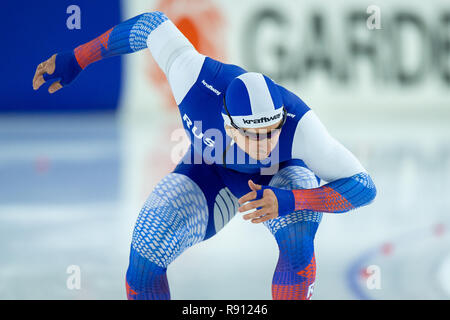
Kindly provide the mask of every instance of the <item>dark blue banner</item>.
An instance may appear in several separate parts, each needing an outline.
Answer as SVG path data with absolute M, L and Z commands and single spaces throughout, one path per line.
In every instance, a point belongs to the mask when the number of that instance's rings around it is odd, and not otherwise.
M 109 29 L 121 21 L 121 11 L 120 0 L 69 0 L 45 1 L 6 1 L 2 3 L 0 26 L 2 43 L 0 53 L 0 112 L 67 112 L 117 110 L 121 86 L 121 57 L 114 57 L 101 61 L 87 67 L 71 85 L 51 95 L 47 92 L 48 84 L 44 84 L 37 92 L 32 89 L 32 81 L 37 65 L 50 57 L 55 53 L 72 50 L 77 46 L 91 40 Z M 79 20 L 74 19 L 73 14 L 77 12 L 79 7 Z

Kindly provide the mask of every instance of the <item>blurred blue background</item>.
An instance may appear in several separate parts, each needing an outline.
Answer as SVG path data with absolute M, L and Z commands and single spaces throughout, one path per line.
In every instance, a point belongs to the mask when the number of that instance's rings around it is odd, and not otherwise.
M 119 0 L 103 1 L 71 1 L 67 0 L 59 1 L 44 0 L 23 2 L 19 1 L 4 1 L 0 26 L 2 33 L 3 44 L 0 56 L 2 61 L 1 70 L 2 77 L 0 88 L 0 95 L 2 99 L 0 106 L 0 112 L 73 112 L 80 111 L 117 110 L 121 86 L 121 58 L 108 60 L 94 68 L 87 68 L 73 84 L 57 95 L 51 96 L 47 94 L 46 90 L 34 91 L 30 81 L 38 64 L 50 57 L 55 53 L 73 50 L 77 46 L 99 35 L 120 22 L 121 18 L 121 4 Z M 66 13 L 68 7 L 75 4 L 81 8 L 82 29 L 70 29 L 66 28 L 66 22 L 70 15 Z

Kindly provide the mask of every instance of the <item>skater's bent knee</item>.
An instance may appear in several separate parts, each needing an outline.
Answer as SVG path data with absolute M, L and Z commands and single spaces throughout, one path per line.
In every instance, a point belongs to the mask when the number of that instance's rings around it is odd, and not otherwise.
M 202 241 L 205 235 L 208 218 L 208 211 L 205 197 L 199 187 L 187 176 L 180 174 L 172 173 L 165 177 L 155 188 L 147 200 L 139 215 L 134 231 L 133 236 L 132 247 L 144 257 L 161 267 L 166 267 L 187 248 L 198 242 Z

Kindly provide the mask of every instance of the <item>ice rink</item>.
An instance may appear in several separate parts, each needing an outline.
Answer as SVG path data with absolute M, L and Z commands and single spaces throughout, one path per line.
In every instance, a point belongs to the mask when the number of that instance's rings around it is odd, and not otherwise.
M 43 115 L 1 115 L 0 123 L 0 299 L 125 299 L 124 281 L 133 225 L 143 201 L 156 183 L 175 166 L 170 155 L 173 144 L 170 134 L 180 126 L 179 115 L 174 111 L 163 118 L 123 119 L 113 114 Z M 351 116 L 328 114 L 322 119 L 332 134 L 355 153 L 372 176 L 378 190 L 378 196 L 372 205 L 341 215 L 325 214 L 316 237 L 317 278 L 313 299 L 450 299 L 450 136 L 448 126 L 448 113 L 428 119 L 423 114 L 400 120 L 394 116 L 387 119 L 373 117 L 350 127 Z M 276 242 L 263 225 L 252 225 L 242 219 L 242 214 L 237 214 L 233 220 L 213 238 L 189 249 L 168 268 L 172 299 L 270 299 L 271 279 L 278 256 Z M 81 288 L 73 290 L 67 288 L 69 266 L 79 266 L 81 273 Z

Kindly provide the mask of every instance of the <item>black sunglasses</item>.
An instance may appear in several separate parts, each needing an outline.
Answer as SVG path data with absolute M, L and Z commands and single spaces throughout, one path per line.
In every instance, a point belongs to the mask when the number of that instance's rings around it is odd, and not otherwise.
M 249 131 L 242 128 L 241 128 L 235 124 L 227 108 L 226 102 L 225 100 L 225 96 L 224 94 L 223 99 L 224 108 L 230 120 L 231 125 L 236 129 L 243 135 L 251 139 L 252 140 L 260 140 L 271 139 L 272 135 L 273 134 L 282 128 L 286 121 L 287 117 L 287 111 L 283 106 L 283 116 L 282 120 L 278 126 L 270 131 L 266 133 L 262 133 Z

